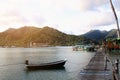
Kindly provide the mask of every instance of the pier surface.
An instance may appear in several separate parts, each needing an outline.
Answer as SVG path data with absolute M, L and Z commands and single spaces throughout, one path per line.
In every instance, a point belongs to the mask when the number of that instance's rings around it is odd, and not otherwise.
M 103 52 L 101 51 L 97 51 L 99 52 L 96 52 L 95 56 L 91 59 L 87 66 L 82 70 L 80 72 L 79 76 L 79 80 L 113 80 L 112 75 L 112 70 L 111 72 L 109 65 L 108 67 L 108 62 L 106 65 L 106 58 Z

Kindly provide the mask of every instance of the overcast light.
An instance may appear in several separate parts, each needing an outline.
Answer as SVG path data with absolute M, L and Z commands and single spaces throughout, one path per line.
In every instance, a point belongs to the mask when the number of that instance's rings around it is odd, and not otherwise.
M 17 28 L 25 26 L 31 26 L 40 27 L 49 26 L 57 29 L 61 31 L 66 33 L 79 35 L 91 30 L 96 29 L 106 30 L 115 29 L 117 28 L 116 25 L 113 13 L 110 5 L 109 0 L 1 0 L 0 3 L 0 31 L 3 31 L 9 28 Z M 119 18 L 120 20 L 120 14 L 119 16 L 120 10 L 120 0 L 113 0 L 113 2 Z

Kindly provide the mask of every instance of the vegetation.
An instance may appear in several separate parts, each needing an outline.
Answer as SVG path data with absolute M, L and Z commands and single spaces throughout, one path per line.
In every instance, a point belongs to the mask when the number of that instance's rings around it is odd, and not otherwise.
M 115 29 L 111 29 L 113 30 L 110 30 L 108 35 L 105 37 L 106 39 L 109 38 L 117 38 L 117 30 Z
M 15 29 L 11 28 L 1 33 L 0 34 L 0 46 L 7 47 L 5 46 L 9 47 L 13 46 L 18 47 L 29 47 L 30 42 L 39 43 L 47 44 L 51 46 L 69 46 L 77 44 L 84 41 L 84 42 L 88 42 L 88 43 L 92 41 L 88 39 L 86 39 L 86 38 L 82 36 L 78 36 L 66 34 L 57 30 L 46 26 L 47 27 L 42 28 L 38 28 L 30 26 L 24 26 L 24 27 L 17 29 Z
M 104 31 L 96 30 L 92 30 L 82 35 L 84 36 L 99 43 L 100 43 L 104 40 L 106 39 L 110 39 L 117 38 L 117 30 L 115 29 L 113 29 L 109 31 Z

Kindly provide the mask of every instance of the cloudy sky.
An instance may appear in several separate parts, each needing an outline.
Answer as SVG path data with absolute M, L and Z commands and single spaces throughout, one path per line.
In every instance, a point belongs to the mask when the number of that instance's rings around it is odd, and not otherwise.
M 9 28 L 17 28 L 25 26 L 34 26 L 42 28 L 42 27 L 47 26 L 52 27 L 66 33 L 79 35 L 94 29 L 106 30 L 115 29 L 117 28 L 112 10 L 110 4 L 109 0 L 0 0 L 0 31 L 3 31 Z M 120 0 L 113 0 L 113 3 L 115 7 L 117 14 L 117 15 L 120 20 Z

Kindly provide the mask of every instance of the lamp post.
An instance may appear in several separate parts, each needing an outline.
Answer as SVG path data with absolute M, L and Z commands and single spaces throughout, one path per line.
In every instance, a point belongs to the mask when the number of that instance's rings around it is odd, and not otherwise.
M 117 37 L 120 38 L 120 37 L 119 24 L 118 19 L 115 9 L 111 0 L 110 1 L 111 7 L 114 14 L 117 25 Z

